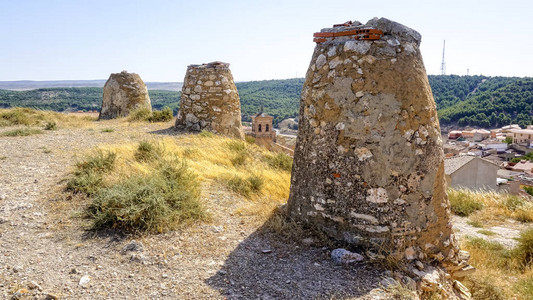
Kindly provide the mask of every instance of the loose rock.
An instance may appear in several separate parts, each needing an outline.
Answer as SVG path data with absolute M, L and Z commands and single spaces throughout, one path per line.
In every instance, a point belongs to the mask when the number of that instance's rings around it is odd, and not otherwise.
M 356 262 L 363 261 L 364 257 L 358 253 L 352 252 L 342 248 L 334 249 L 331 253 L 331 258 L 334 264 L 339 265 L 348 264 Z

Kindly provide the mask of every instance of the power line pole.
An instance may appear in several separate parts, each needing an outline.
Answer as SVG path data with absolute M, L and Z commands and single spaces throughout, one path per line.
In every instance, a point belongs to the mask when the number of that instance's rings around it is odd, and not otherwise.
M 445 58 L 445 39 L 444 41 L 443 48 L 442 58 L 441 69 L 440 67 L 441 71 L 441 75 L 446 75 L 446 71 Z

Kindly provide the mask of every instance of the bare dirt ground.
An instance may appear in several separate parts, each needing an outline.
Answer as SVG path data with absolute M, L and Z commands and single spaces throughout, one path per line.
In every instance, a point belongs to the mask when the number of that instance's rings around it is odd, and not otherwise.
M 261 224 L 233 212 L 246 201 L 214 186 L 204 186 L 202 199 L 213 216 L 209 223 L 198 223 L 184 229 L 157 235 L 129 236 L 114 232 L 95 233 L 84 229 L 87 221 L 78 216 L 82 208 L 75 198 L 64 200 L 61 195 L 67 177 L 78 157 L 101 144 L 113 144 L 165 137 L 174 133 L 167 130 L 173 123 L 156 124 L 104 121 L 95 122 L 86 128 L 66 128 L 26 137 L 0 137 L 0 298 L 5 299 L 175 299 L 391 299 L 391 295 L 378 287 L 386 273 L 369 264 L 334 266 L 329 257 L 331 249 L 317 245 L 307 246 L 297 241 L 290 243 L 282 242 L 273 235 L 260 230 Z M 134 239 L 143 246 L 131 251 L 122 250 Z M 13 128 L 0 128 L 0 133 Z

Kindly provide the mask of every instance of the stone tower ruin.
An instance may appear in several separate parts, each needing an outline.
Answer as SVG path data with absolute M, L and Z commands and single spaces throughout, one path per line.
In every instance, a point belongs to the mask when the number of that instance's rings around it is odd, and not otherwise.
M 151 111 L 151 103 L 146 85 L 142 80 L 138 74 L 124 71 L 120 73 L 112 73 L 105 84 L 103 91 L 103 98 L 102 107 L 99 115 L 99 119 L 111 119 L 119 117 L 127 116 L 132 110 L 144 107 Z
M 218 62 L 213 62 L 206 64 L 188 66 L 183 85 L 180 104 L 180 108 L 177 117 L 175 127 L 182 130 L 197 132 L 205 129 L 214 133 L 242 139 L 244 139 L 244 134 L 242 130 L 240 100 L 228 63 Z
M 445 188 L 442 142 L 436 107 L 429 84 L 419 48 L 421 37 L 419 33 L 398 23 L 382 18 L 375 18 L 364 24 L 354 21 L 324 29 L 315 35 L 316 45 L 301 94 L 299 130 L 295 152 L 288 211 L 293 218 L 321 229 L 332 237 L 357 245 L 380 249 L 388 255 L 409 259 L 455 261 L 459 250 L 451 228 L 449 206 Z

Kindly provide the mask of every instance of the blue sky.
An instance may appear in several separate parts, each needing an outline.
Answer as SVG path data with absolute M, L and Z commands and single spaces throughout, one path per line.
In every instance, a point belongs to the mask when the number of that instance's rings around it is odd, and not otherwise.
M 218 60 L 230 63 L 235 80 L 240 81 L 304 77 L 314 46 L 311 35 L 322 28 L 349 20 L 358 20 L 364 23 L 373 17 L 387 17 L 419 31 L 422 35 L 422 53 L 428 74 L 438 74 L 442 56 L 442 43 L 446 38 L 446 61 L 448 74 L 465 75 L 468 68 L 471 74 L 514 76 L 533 76 L 533 15 L 533 1 L 412 1 L 408 0 L 400 1 L 287 1 L 269 0 L 230 1 L 96 0 L 89 1 L 77 0 L 0 0 L 0 81 L 15 80 L 57 80 L 106 79 L 110 73 L 126 70 L 140 74 L 144 81 L 182 81 L 187 65 Z

